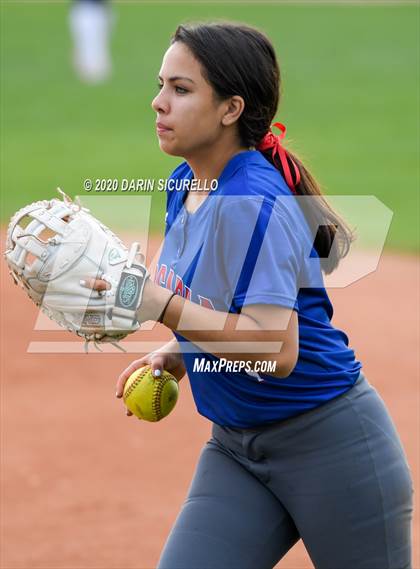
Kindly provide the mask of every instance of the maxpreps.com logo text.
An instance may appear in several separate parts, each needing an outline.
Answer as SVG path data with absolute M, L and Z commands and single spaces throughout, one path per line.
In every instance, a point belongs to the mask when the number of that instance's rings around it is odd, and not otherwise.
M 254 373 L 273 373 L 276 369 L 276 361 L 267 361 L 257 360 L 253 362 L 249 360 L 246 361 L 240 360 L 233 361 L 222 358 L 215 361 L 210 361 L 203 357 L 194 359 L 193 370 L 194 372 L 203 373 L 239 372 Z

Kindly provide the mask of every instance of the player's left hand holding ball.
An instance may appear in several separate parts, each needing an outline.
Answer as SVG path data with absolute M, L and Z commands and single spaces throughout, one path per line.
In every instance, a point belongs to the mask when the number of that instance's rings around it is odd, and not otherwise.
M 123 397 L 126 390 L 126 386 L 130 378 L 134 377 L 137 371 L 147 366 L 150 370 L 150 378 L 156 378 L 157 382 L 165 373 L 169 373 L 179 382 L 184 376 L 186 371 L 182 357 L 179 350 L 179 344 L 175 338 L 159 349 L 133 361 L 119 376 L 116 387 L 116 396 L 119 398 Z M 130 416 L 133 414 L 127 406 L 126 414 Z
M 132 373 L 125 384 L 123 392 L 124 402 L 130 414 L 134 414 L 138 419 L 153 422 L 159 421 L 168 415 L 173 409 L 176 404 L 179 392 L 177 379 L 165 369 L 159 377 L 155 377 L 152 373 L 150 366 L 146 365 Z

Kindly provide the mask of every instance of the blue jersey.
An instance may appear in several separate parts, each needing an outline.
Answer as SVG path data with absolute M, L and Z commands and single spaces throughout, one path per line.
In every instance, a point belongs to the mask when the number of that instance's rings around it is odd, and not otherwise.
M 247 304 L 270 304 L 290 308 L 298 312 L 299 342 L 299 357 L 293 372 L 287 378 L 277 378 L 268 374 L 245 371 L 227 371 L 216 366 L 221 360 L 175 333 L 180 345 L 198 412 L 219 425 L 241 428 L 248 428 L 289 418 L 314 408 L 347 391 L 355 382 L 361 369 L 345 333 L 332 325 L 333 308 L 325 289 L 318 256 L 313 246 L 314 238 L 297 199 L 292 195 L 281 174 L 257 151 L 245 151 L 236 155 L 228 162 L 219 178 L 217 189 L 211 192 L 194 213 L 188 212 L 183 205 L 188 193 L 185 181 L 193 178 L 193 172 L 185 161 L 171 175 L 173 189 L 167 191 L 167 205 L 165 239 L 156 271 L 156 282 L 189 300 L 213 310 L 237 313 Z

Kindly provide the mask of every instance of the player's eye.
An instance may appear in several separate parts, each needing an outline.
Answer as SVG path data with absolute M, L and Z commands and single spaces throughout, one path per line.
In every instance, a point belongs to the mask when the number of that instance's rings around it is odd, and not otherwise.
M 158 82 L 157 85 L 158 90 L 161 90 L 163 87 L 163 83 Z
M 175 90 L 178 94 L 184 94 L 188 93 L 188 90 L 182 87 L 178 86 L 177 87 L 176 85 Z

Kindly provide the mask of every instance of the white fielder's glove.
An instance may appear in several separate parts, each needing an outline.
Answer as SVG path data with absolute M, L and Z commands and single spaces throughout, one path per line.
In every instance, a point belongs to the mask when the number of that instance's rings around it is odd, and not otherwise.
M 144 264 L 145 257 L 139 253 L 139 243 L 133 243 L 129 250 L 113 232 L 90 214 L 89 210 L 74 202 L 59 190 L 63 198 L 39 201 L 22 208 L 12 218 L 8 226 L 5 256 L 12 278 L 26 290 L 31 299 L 55 322 L 82 337 L 88 342 L 117 342 L 140 327 L 135 313 L 141 304 L 144 287 L 149 274 Z M 110 284 L 109 290 L 99 292 L 81 285 L 86 278 L 103 279 Z

